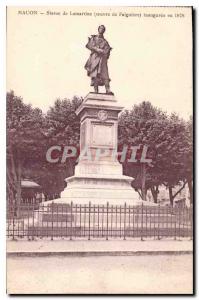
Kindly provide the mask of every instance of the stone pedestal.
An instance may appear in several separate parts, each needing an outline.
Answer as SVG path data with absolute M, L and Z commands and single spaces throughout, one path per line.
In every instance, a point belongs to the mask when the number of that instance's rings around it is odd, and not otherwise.
M 139 204 L 140 202 L 138 195 L 131 186 L 132 177 L 124 176 L 122 170 L 122 165 L 116 160 L 118 133 L 118 114 L 122 111 L 123 107 L 119 106 L 114 96 L 113 95 L 89 93 L 85 98 L 80 107 L 77 109 L 76 114 L 80 116 L 81 127 L 80 128 L 80 159 L 78 164 L 75 168 L 75 175 L 66 179 L 67 183 L 67 188 L 61 193 L 61 199 L 55 200 L 58 202 L 69 202 L 73 201 L 74 203 L 85 204 L 90 201 L 94 204 L 104 204 L 108 202 L 111 204 L 124 204 L 124 202 L 131 204 Z

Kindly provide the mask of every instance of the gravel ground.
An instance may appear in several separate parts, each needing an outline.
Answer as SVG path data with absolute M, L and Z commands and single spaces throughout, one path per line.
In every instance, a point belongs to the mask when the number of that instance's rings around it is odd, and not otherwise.
M 192 293 L 192 255 L 162 255 L 152 256 L 144 255 L 142 256 L 129 256 L 85 257 L 62 257 L 58 256 L 40 257 L 8 257 L 7 262 L 7 290 L 9 294 L 30 293 L 36 294 L 41 293 L 96 293 L 139 293 L 143 294 L 164 293 L 184 293 L 188 294 Z

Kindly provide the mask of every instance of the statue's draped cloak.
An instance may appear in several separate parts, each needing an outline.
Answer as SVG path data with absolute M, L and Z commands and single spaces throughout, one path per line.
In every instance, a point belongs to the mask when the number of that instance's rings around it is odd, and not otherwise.
M 90 56 L 85 65 L 85 69 L 87 70 L 87 75 L 92 78 L 91 79 L 91 86 L 96 85 L 102 86 L 106 83 L 104 82 L 110 81 L 108 70 L 107 61 L 109 57 L 111 49 L 112 49 L 106 40 L 102 37 L 100 37 L 96 35 L 92 35 L 88 42 L 86 46 L 91 52 Z M 97 48 L 103 50 L 103 51 L 102 55 L 100 52 L 100 54 L 96 52 L 95 48 Z

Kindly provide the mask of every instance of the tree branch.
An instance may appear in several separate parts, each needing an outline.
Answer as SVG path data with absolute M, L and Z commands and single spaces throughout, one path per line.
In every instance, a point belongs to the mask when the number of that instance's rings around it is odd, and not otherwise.
M 138 188 L 137 191 L 139 195 L 141 198 L 142 199 L 143 199 L 142 195 L 139 190 Z
M 185 179 L 183 186 L 172 196 L 173 200 L 184 188 L 187 183 L 187 182 Z

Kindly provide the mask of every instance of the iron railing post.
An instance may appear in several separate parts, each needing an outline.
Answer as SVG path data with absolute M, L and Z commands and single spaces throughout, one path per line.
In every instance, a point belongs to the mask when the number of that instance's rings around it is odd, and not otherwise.
M 33 222 L 32 226 L 33 224 L 32 229 L 32 240 L 34 240 L 34 233 L 35 229 L 34 224 L 34 216 L 35 218 L 34 211 L 34 207 L 32 207 L 32 214 L 33 218 Z
M 108 220 L 109 206 L 109 202 L 107 202 L 107 223 L 106 236 L 106 240 L 108 240 L 108 226 L 109 228 Z
M 71 202 L 71 206 L 70 217 L 70 240 L 72 240 L 72 223 L 73 209 L 73 202 Z
M 82 219 L 81 212 L 81 204 L 79 204 L 79 234 L 81 238 L 82 236 L 82 226 L 81 221 L 82 223 L 81 217 Z
M 158 240 L 160 240 L 160 202 L 158 205 Z
M 178 208 L 179 214 L 179 224 L 178 228 L 179 236 L 179 241 L 181 237 L 181 229 L 180 224 L 181 226 L 180 222 L 181 224 L 181 213 L 180 208 Z
M 175 230 L 174 234 L 175 232 L 174 239 L 175 241 L 176 239 L 176 234 L 177 236 L 176 227 L 176 212 L 174 208 L 172 207 L 173 212 L 174 210 L 175 222 L 174 223 L 175 227 L 174 232 Z
M 91 202 L 89 200 L 89 221 L 88 219 L 89 223 L 88 226 L 89 224 L 89 231 L 88 240 L 90 240 L 90 218 L 91 206 Z
M 125 201 L 124 208 L 124 240 L 126 240 L 126 203 Z
M 141 241 L 143 241 L 143 203 L 142 201 L 141 210 Z

